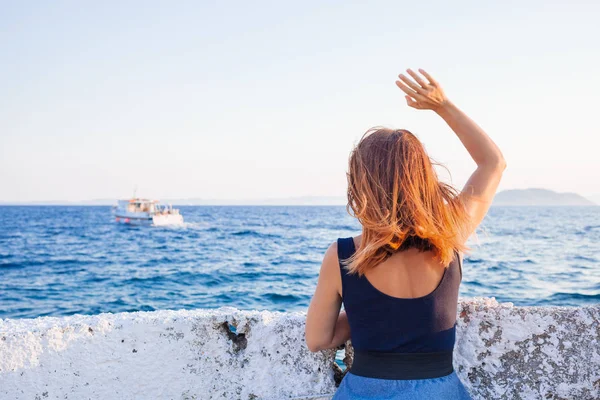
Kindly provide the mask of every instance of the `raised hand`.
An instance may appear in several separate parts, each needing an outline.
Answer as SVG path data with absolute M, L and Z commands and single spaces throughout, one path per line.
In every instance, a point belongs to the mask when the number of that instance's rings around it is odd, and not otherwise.
M 477 165 L 477 169 L 473 173 L 460 194 L 459 198 L 470 216 L 470 221 L 462 234 L 464 243 L 481 222 L 489 209 L 505 168 L 506 163 L 500 150 L 483 130 L 461 110 L 449 101 L 438 83 L 424 69 L 419 69 L 420 75 L 408 69 L 407 73 L 410 77 L 400 74 L 396 84 L 406 95 L 407 104 L 411 107 L 418 109 L 429 109 L 435 111 L 449 126 L 456 134 Z
M 423 76 L 423 77 L 408 68 L 406 72 L 414 79 L 408 77 L 403 74 L 398 75 L 399 79 L 395 84 L 406 94 L 405 96 L 408 106 L 418 109 L 429 109 L 437 112 L 442 108 L 449 103 L 447 98 L 438 82 L 423 69 L 418 70 Z

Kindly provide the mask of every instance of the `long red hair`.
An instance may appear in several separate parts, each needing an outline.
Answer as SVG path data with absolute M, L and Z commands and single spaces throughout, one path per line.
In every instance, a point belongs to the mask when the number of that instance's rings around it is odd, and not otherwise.
M 462 238 L 469 221 L 469 217 L 457 191 L 450 185 L 439 181 L 432 162 L 418 138 L 409 131 L 376 127 L 367 131 L 351 153 L 349 161 L 347 210 L 357 218 L 362 226 L 362 240 L 356 252 L 348 261 L 347 268 L 350 272 L 362 275 L 368 270 L 376 266 L 396 252 L 414 248 L 424 251 L 432 251 L 441 264 L 446 265 L 453 259 L 455 251 L 466 251 Z

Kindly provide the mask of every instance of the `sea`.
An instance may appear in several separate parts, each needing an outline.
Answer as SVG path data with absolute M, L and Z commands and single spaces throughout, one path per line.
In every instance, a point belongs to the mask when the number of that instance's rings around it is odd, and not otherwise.
M 132 226 L 116 223 L 108 206 L 1 206 L 0 211 L 0 318 L 28 318 L 113 312 L 191 309 L 230 306 L 242 309 L 282 311 L 303 311 L 307 308 L 315 288 L 322 258 L 328 246 L 338 238 L 360 234 L 360 224 L 346 212 L 345 206 L 193 206 L 179 207 L 186 221 L 183 225 L 170 227 Z M 477 234 L 469 243 L 471 250 L 465 257 L 460 297 L 494 297 L 500 302 L 510 302 L 519 306 L 584 306 L 600 302 L 600 207 L 492 207 Z

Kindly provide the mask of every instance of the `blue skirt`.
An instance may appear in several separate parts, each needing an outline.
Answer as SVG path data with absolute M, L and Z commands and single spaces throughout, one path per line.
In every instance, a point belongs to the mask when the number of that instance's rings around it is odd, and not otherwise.
M 454 371 L 448 375 L 437 378 L 410 380 L 392 380 L 366 377 L 354 375 L 349 371 L 343 379 L 332 400 L 381 400 L 385 399 L 390 400 L 421 400 L 441 399 L 464 400 L 473 400 Z

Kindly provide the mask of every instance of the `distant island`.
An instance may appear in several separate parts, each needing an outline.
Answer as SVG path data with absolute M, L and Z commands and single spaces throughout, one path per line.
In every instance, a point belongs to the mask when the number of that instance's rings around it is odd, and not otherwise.
M 175 198 L 168 199 L 158 199 L 161 203 L 179 206 L 221 205 L 252 206 L 284 205 L 289 206 L 332 205 L 346 205 L 347 199 L 342 196 L 301 196 L 301 197 L 246 199 Z M 507 190 L 497 193 L 493 201 L 493 206 L 593 206 L 597 204 L 576 193 L 560 193 L 545 189 L 518 189 L 514 190 Z M 115 205 L 117 199 L 97 199 L 93 200 L 69 201 L 0 202 L 0 205 L 61 205 L 102 206 Z
M 523 189 L 507 190 L 497 193 L 493 201 L 493 205 L 502 206 L 592 206 L 597 204 L 576 193 L 561 193 L 545 189 L 538 189 L 532 188 L 530 189 Z

